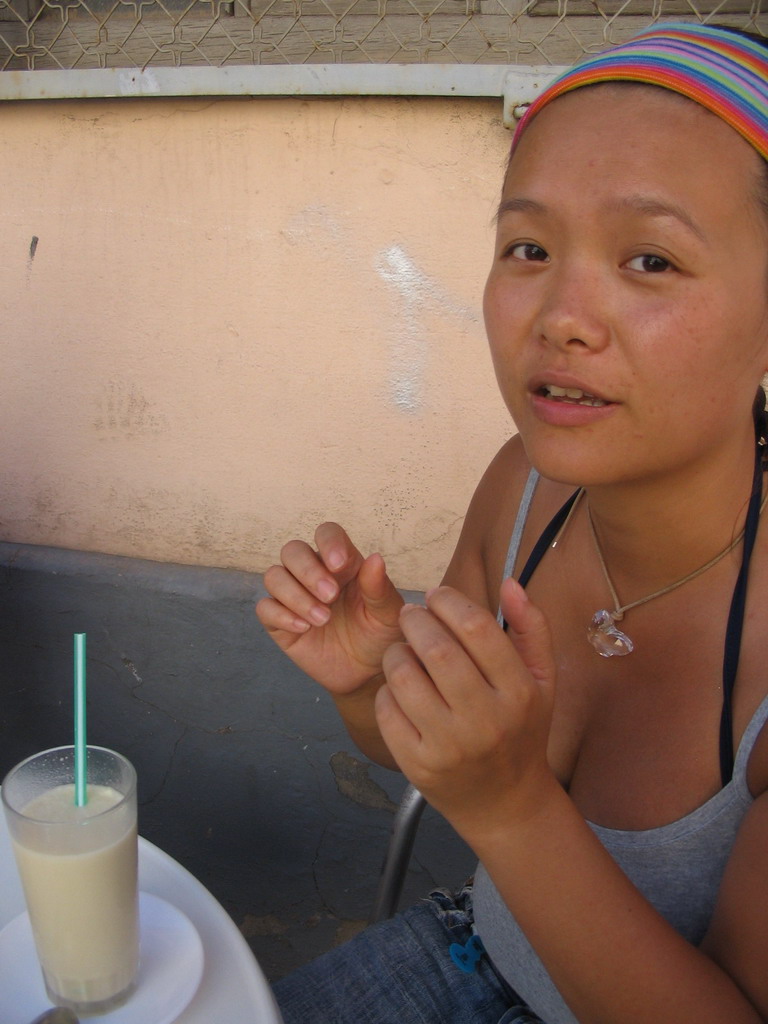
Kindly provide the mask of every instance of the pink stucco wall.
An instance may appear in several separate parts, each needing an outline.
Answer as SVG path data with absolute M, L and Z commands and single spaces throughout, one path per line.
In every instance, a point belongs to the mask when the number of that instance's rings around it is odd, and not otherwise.
M 501 124 L 501 101 L 346 98 L 291 100 L 149 100 L 6 103 L 0 107 L 0 237 L 3 374 L 0 380 L 0 539 L 179 562 L 263 570 L 285 540 L 330 517 L 346 523 L 363 548 L 382 550 L 399 585 L 420 589 L 436 582 L 451 551 L 475 482 L 495 450 L 513 428 L 496 392 L 482 324 L 481 295 L 492 246 L 492 220 L 510 135 Z

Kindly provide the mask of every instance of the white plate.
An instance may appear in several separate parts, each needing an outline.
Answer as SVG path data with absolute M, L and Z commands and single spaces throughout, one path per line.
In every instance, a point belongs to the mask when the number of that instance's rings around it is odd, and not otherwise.
M 139 893 L 141 959 L 136 990 L 126 1003 L 109 1013 L 87 1019 L 106 1024 L 172 1024 L 193 998 L 202 976 L 204 959 L 202 943 L 196 929 L 184 914 L 166 901 L 146 893 Z M 28 917 L 25 912 L 8 924 L 0 933 L 0 1021 L 4 1024 L 27 1024 L 51 1004 L 45 992 Z

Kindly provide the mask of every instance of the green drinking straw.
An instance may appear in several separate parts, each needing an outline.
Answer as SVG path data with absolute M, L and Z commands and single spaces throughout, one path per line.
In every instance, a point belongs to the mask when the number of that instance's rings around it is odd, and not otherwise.
M 85 806 L 87 802 L 87 789 L 86 785 L 87 771 L 85 665 L 85 656 L 86 634 L 74 634 L 74 670 L 75 692 L 74 717 L 75 721 L 75 806 L 80 807 Z

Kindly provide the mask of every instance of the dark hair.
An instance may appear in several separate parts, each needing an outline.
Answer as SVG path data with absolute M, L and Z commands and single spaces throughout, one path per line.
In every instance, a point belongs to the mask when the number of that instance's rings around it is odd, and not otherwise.
M 768 460 L 768 422 L 768 397 L 762 385 L 759 385 L 757 391 L 753 404 L 752 410 L 755 427 L 755 432 L 758 442 L 763 442 L 764 448 L 764 452 L 763 457 L 764 461 Z
M 711 23 L 710 27 L 729 32 L 751 40 L 768 49 L 768 38 L 761 34 L 732 26 L 714 23 Z

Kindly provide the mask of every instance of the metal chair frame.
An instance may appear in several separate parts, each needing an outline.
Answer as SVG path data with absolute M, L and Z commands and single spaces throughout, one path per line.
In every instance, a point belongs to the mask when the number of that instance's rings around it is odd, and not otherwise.
M 416 788 L 409 784 L 404 791 L 394 818 L 374 904 L 370 918 L 370 923 L 375 923 L 392 917 L 398 906 L 419 823 L 426 805 L 426 800 Z

